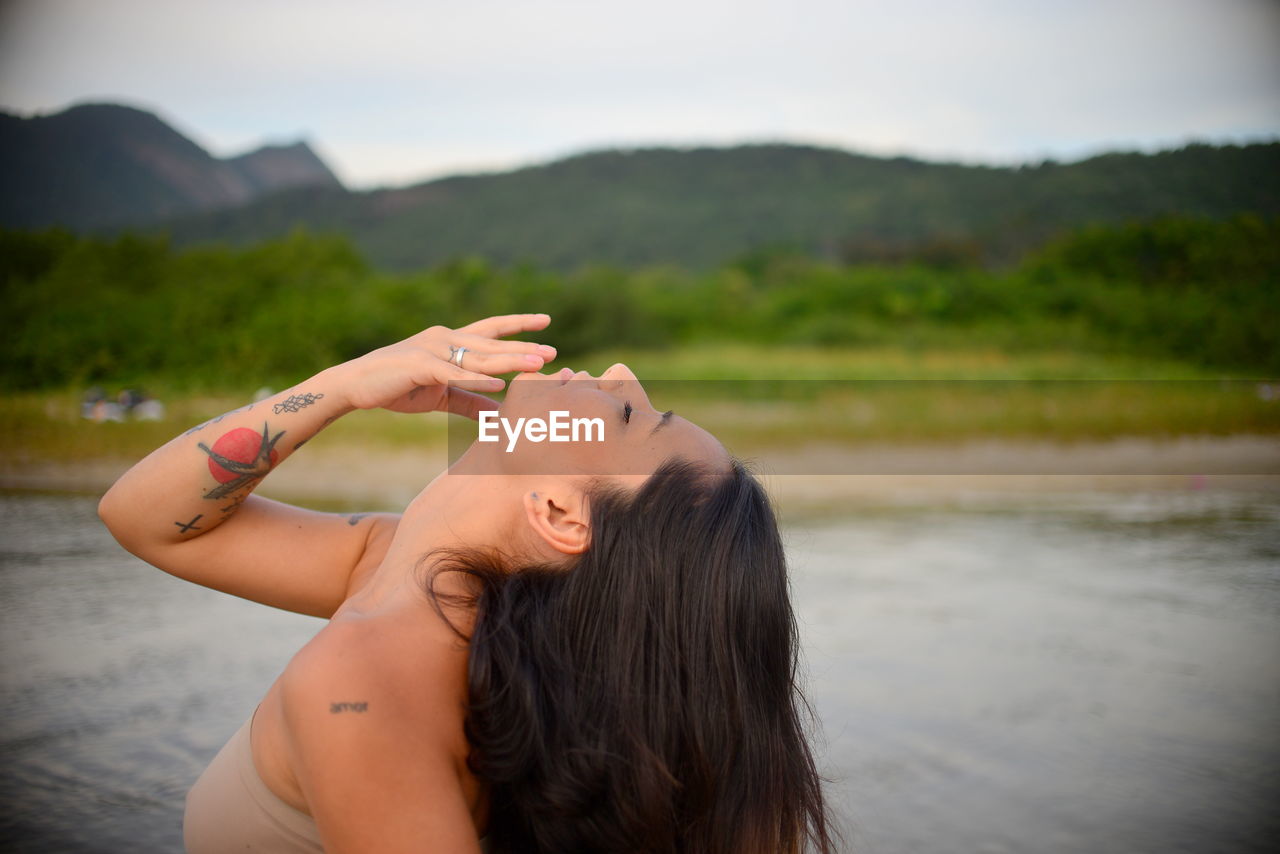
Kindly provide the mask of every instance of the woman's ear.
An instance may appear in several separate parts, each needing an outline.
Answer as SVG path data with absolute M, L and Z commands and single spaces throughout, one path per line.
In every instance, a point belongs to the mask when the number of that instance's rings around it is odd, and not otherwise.
M 589 543 L 590 533 L 588 502 L 584 493 L 565 484 L 564 488 L 550 487 L 542 491 L 525 493 L 523 503 L 527 521 L 535 533 L 548 545 L 555 550 L 564 554 L 576 555 L 585 551 Z

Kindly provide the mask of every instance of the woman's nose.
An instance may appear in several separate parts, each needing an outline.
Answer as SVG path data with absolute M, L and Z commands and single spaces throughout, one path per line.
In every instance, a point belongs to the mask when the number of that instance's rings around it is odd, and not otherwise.
M 615 363 L 603 372 L 600 376 L 600 380 L 625 380 L 634 381 L 638 378 L 624 363 Z
M 652 405 L 649 401 L 647 392 L 632 370 L 623 363 L 616 363 L 601 373 L 598 387 L 615 395 L 632 397 L 635 405 L 642 408 L 651 409 Z

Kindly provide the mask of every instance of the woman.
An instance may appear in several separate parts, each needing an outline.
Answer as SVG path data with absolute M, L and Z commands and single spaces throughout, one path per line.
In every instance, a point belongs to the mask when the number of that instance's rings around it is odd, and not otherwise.
M 438 327 L 328 370 L 285 392 L 193 428 L 137 463 L 102 499 L 99 513 L 116 538 L 134 554 L 181 578 L 266 604 L 331 620 L 287 665 L 253 714 L 188 793 L 184 830 L 188 851 L 470 852 L 530 852 L 791 852 L 833 849 L 818 776 L 801 725 L 794 624 L 776 521 L 758 484 L 704 431 L 673 413 L 657 413 L 626 366 L 615 365 L 598 378 L 565 370 L 551 377 L 536 372 L 556 355 L 550 346 L 498 339 L 547 327 L 548 315 L 515 315 L 482 320 L 457 330 Z M 477 442 L 400 514 L 331 515 L 299 509 L 250 494 L 263 477 L 331 421 L 355 409 L 445 410 L 474 418 L 499 406 L 476 392 L 500 390 L 508 372 L 516 372 L 498 413 L 510 422 L 557 410 L 600 421 L 602 435 L 576 442 Z

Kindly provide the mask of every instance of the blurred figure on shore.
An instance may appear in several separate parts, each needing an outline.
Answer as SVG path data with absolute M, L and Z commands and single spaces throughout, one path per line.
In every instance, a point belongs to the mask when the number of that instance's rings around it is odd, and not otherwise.
M 165 408 L 163 402 L 150 397 L 140 390 L 127 388 L 120 391 L 114 401 L 107 398 L 103 389 L 99 386 L 91 386 L 82 397 L 81 410 L 82 417 L 97 423 L 111 422 L 122 423 L 128 418 L 141 421 L 161 421 L 165 416 Z

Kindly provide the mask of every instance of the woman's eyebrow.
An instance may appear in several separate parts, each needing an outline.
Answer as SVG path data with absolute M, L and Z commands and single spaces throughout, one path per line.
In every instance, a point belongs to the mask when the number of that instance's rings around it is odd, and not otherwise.
M 660 429 L 668 424 L 675 411 L 673 410 L 669 410 L 663 414 L 659 422 L 655 425 L 650 434 L 651 436 Z

